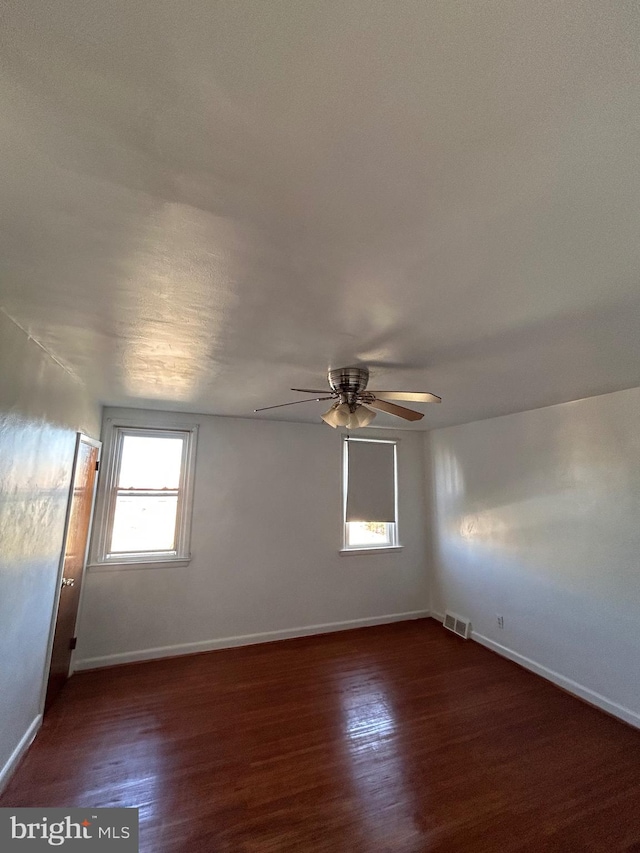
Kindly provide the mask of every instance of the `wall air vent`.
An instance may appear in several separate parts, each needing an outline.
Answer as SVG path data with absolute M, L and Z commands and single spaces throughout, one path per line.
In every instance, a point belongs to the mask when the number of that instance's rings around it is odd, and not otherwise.
M 447 611 L 444 618 L 443 624 L 445 628 L 460 636 L 465 639 L 469 638 L 470 629 L 470 625 L 469 621 L 451 612 Z

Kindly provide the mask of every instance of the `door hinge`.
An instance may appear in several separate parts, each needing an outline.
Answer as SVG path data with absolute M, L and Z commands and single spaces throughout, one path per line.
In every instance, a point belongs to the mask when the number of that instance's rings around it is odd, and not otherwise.
M 77 645 L 77 637 L 72 637 L 70 640 L 69 646 L 70 650 L 75 650 Z
M 96 460 L 95 466 L 95 470 L 98 471 L 99 471 L 100 467 L 100 460 Z

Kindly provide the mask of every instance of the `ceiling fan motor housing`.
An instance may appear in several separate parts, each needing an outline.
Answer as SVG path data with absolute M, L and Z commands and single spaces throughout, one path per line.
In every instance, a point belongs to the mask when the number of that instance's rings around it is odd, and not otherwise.
M 369 380 L 369 372 L 367 368 L 359 367 L 346 367 L 328 371 L 328 379 L 331 389 L 339 395 L 342 403 L 347 403 L 350 407 L 358 405 L 359 397 L 365 390 Z

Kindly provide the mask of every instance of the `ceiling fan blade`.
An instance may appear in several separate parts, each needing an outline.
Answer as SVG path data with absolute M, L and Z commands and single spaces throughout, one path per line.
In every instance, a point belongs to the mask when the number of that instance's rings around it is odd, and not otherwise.
M 366 391 L 373 394 L 376 398 L 386 400 L 398 400 L 416 402 L 422 402 L 441 403 L 441 398 L 436 395 L 426 392 L 407 392 L 385 391 Z
M 395 404 L 383 401 L 384 400 L 375 399 L 375 400 L 367 402 L 367 406 L 377 409 L 402 418 L 409 421 L 416 421 L 423 418 L 424 414 Z
M 333 399 L 333 396 L 327 396 L 323 397 L 315 397 L 310 399 L 304 400 L 300 400 L 283 404 L 278 404 L 273 406 L 263 407 L 254 410 L 254 412 L 258 412 L 287 406 L 294 405 L 307 402 L 316 402 Z
M 320 390 L 316 389 L 307 389 L 293 388 L 289 390 L 295 391 L 313 394 L 324 394 L 331 393 L 329 389 L 324 389 Z

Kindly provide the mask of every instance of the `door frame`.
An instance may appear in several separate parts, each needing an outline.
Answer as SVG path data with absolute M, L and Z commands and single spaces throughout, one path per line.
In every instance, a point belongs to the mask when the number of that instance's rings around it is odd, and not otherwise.
M 88 436 L 81 432 L 77 432 L 76 437 L 71 475 L 65 517 L 64 530 L 56 580 L 56 586 L 43 673 L 39 709 L 41 718 L 44 713 L 44 709 L 50 672 L 52 655 L 59 605 L 67 541 L 75 483 L 78 456 L 81 442 L 97 448 L 98 453 L 97 458 L 98 464 L 101 458 L 102 442 Z M 84 593 L 84 581 L 94 518 L 99 470 L 94 482 L 91 514 L 87 536 L 87 540 L 83 563 L 82 578 L 75 628 L 76 630 Z M 69 676 L 74 673 L 75 648 L 71 656 Z

